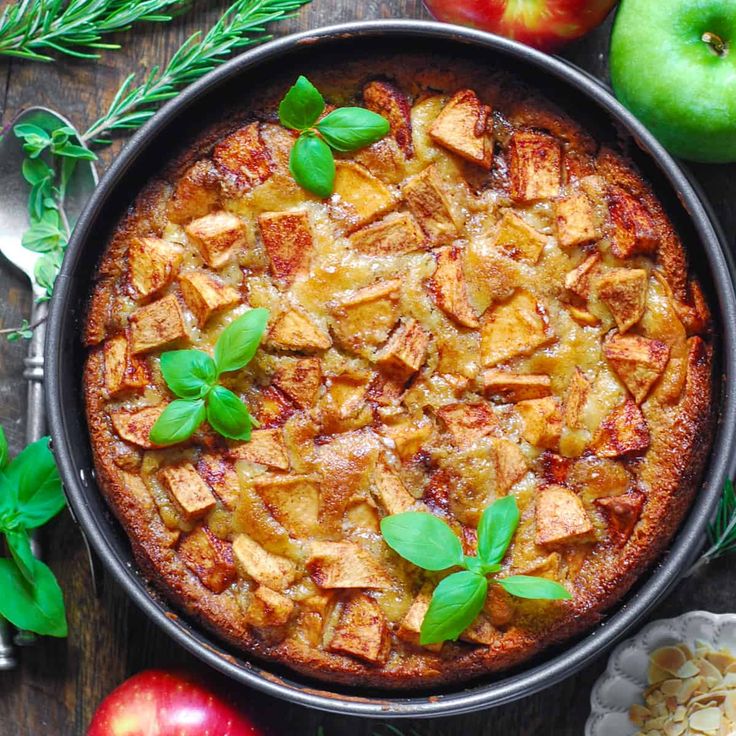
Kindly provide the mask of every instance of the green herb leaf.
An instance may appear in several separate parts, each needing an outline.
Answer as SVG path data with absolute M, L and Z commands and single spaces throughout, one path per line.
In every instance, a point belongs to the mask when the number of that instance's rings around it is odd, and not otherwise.
M 335 168 L 334 156 L 328 145 L 312 131 L 301 134 L 291 150 L 289 163 L 290 171 L 295 180 L 301 187 L 323 199 L 329 197 L 334 192 Z
M 54 174 L 53 169 L 41 159 L 24 159 L 22 166 L 22 173 L 25 180 L 33 186 L 42 184 L 53 180 Z
M 198 399 L 204 397 L 215 382 L 217 377 L 217 371 L 213 359 L 207 354 L 198 350 L 179 350 L 164 352 L 160 357 L 160 368 L 167 385 L 176 396 L 186 399 Z
M 12 559 L 0 558 L 0 614 L 18 628 L 42 635 L 65 637 L 67 633 L 67 624 L 62 592 L 51 570 L 42 562 L 34 558 L 33 565 L 34 583 L 30 585 Z
M 150 431 L 150 438 L 153 443 L 162 446 L 172 445 L 184 441 L 190 437 L 204 420 L 206 415 L 204 399 L 193 400 L 177 399 L 168 404 Z
M 548 579 L 539 577 L 520 575 L 515 575 L 504 578 L 498 578 L 495 582 L 502 586 L 507 592 L 517 597 L 531 599 L 564 600 L 573 598 L 568 590 L 558 583 Z
M 209 393 L 207 401 L 207 420 L 214 430 L 226 438 L 247 441 L 251 439 L 252 421 L 248 408 L 237 395 L 225 387 L 217 385 Z
M 255 354 L 265 331 L 269 316 L 269 310 L 261 308 L 250 310 L 236 319 L 225 328 L 219 337 L 215 346 L 214 359 L 218 374 L 241 369 L 251 361 Z
M 478 528 L 478 556 L 485 563 L 492 565 L 501 562 L 516 531 L 519 521 L 519 512 L 515 497 L 507 496 L 497 500 L 484 510 Z
M 327 143 L 336 150 L 343 152 L 352 151 L 369 145 L 379 140 L 388 134 L 390 130 L 389 122 L 382 116 L 369 110 L 358 107 L 344 107 L 332 111 L 319 122 L 316 127 Z
M 438 571 L 457 566 L 464 566 L 464 557 L 461 543 L 459 539 L 446 523 L 430 513 L 424 512 L 406 512 L 385 517 L 381 521 L 381 532 L 387 544 L 405 559 L 426 570 Z
M 460 634 L 471 625 L 482 609 L 486 599 L 488 588 L 488 583 L 485 577 L 469 571 L 462 571 L 444 578 L 435 590 L 421 627 L 420 644 L 424 645 L 457 639 Z
M 0 475 L 0 494 L 8 493 L 13 500 L 13 504 L 16 510 L 15 517 L 17 524 L 26 529 L 33 529 L 47 522 L 62 510 L 66 503 L 60 479 L 53 455 L 49 447 L 49 437 L 44 437 L 28 446 L 11 461 Z
M 44 129 L 37 125 L 29 123 L 22 123 L 14 126 L 13 131 L 15 136 L 22 139 L 37 138 L 46 139 L 50 142 L 50 138 Z
M 325 108 L 325 102 L 321 94 L 307 78 L 301 75 L 285 95 L 279 106 L 279 118 L 282 125 L 288 128 L 300 131 L 308 129 L 314 125 Z
M 4 469 L 8 465 L 9 459 L 9 448 L 5 432 L 2 426 L 0 426 L 0 470 Z
M 31 549 L 29 533 L 24 529 L 21 528 L 12 530 L 5 531 L 5 538 L 13 559 L 24 578 L 30 583 L 33 583 L 35 579 L 35 572 L 34 557 Z
M 60 246 L 63 234 L 57 225 L 42 221 L 34 223 L 25 232 L 22 237 L 22 245 L 29 250 L 36 252 L 48 252 Z

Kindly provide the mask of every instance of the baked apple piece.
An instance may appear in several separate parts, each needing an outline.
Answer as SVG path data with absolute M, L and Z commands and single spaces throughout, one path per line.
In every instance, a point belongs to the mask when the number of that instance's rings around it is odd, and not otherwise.
M 544 199 L 551 199 L 559 196 L 562 167 L 562 153 L 560 143 L 549 134 L 530 131 L 517 131 L 512 135 L 509 147 L 509 170 L 511 197 L 518 202 L 531 202 Z
M 181 247 L 160 238 L 150 237 L 141 237 L 131 239 L 128 249 L 128 271 L 130 284 L 138 298 L 144 298 L 160 291 L 174 280 L 180 267 L 183 256 L 183 251 Z

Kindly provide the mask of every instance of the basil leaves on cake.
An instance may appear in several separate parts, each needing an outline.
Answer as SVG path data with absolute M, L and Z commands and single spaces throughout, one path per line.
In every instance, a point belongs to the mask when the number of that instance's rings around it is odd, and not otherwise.
M 519 523 L 519 510 L 514 496 L 508 496 L 497 500 L 483 511 L 477 530 L 478 539 L 477 556 L 465 555 L 459 538 L 446 522 L 428 512 L 406 512 L 385 517 L 381 522 L 381 532 L 387 544 L 402 557 L 418 567 L 435 572 L 461 568 L 443 578 L 435 588 L 421 627 L 420 644 L 427 645 L 457 639 L 474 621 L 483 609 L 490 585 L 499 585 L 508 593 L 519 598 L 551 600 L 571 599 L 571 595 L 561 584 L 545 578 L 523 575 L 495 576 L 501 569 L 501 563 L 510 545 Z
M 215 345 L 214 356 L 196 349 L 163 352 L 160 358 L 160 369 L 167 386 L 177 398 L 168 404 L 149 432 L 151 441 L 160 446 L 172 445 L 188 439 L 206 419 L 214 431 L 226 438 L 245 441 L 250 441 L 252 429 L 257 423 L 240 397 L 220 382 L 222 374 L 242 369 L 253 359 L 264 334 L 269 316 L 268 309 L 256 308 L 248 311 L 229 324 L 221 333 Z
M 344 152 L 353 151 L 375 143 L 389 133 L 390 127 L 387 118 L 361 107 L 344 107 L 333 109 L 322 117 L 327 105 L 321 93 L 306 77 L 300 76 L 284 97 L 279 106 L 279 118 L 282 125 L 300 133 L 291 151 L 289 165 L 292 176 L 302 188 L 322 198 L 328 197 L 334 192 L 335 166 L 333 151 Z

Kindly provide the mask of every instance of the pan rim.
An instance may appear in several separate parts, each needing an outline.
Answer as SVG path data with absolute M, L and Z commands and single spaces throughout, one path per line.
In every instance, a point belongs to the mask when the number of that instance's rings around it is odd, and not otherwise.
M 736 398 L 725 382 L 721 392 L 721 411 L 709 463 L 696 500 L 666 554 L 652 570 L 648 581 L 607 618 L 606 625 L 595 628 L 566 650 L 514 675 L 445 695 L 369 697 L 331 693 L 328 685 L 300 684 L 297 674 L 287 679 L 269 673 L 267 668 L 244 660 L 242 665 L 220 653 L 220 644 L 196 627 L 194 632 L 168 616 L 164 604 L 153 598 L 135 572 L 108 543 L 101 520 L 85 501 L 90 487 L 72 458 L 62 398 L 64 391 L 62 351 L 65 336 L 76 328 L 67 324 L 66 315 L 74 294 L 76 266 L 88 246 L 90 236 L 103 204 L 116 193 L 119 182 L 138 157 L 145 143 L 214 87 L 299 47 L 329 45 L 344 38 L 401 36 L 474 45 L 531 64 L 581 92 L 631 135 L 647 156 L 653 160 L 683 204 L 705 250 L 713 278 L 715 297 L 723 326 L 736 324 L 736 298 L 729 274 L 730 263 L 706 208 L 683 170 L 640 123 L 612 97 L 598 81 L 563 60 L 500 37 L 475 30 L 426 21 L 399 20 L 342 23 L 284 37 L 246 51 L 199 80 L 167 104 L 134 136 L 104 176 L 77 223 L 51 302 L 46 348 L 47 408 L 54 450 L 72 511 L 87 538 L 119 585 L 146 615 L 195 656 L 239 682 L 297 704 L 341 714 L 381 718 L 437 717 L 466 713 L 507 703 L 551 686 L 578 671 L 627 634 L 675 584 L 698 548 L 706 525 L 717 502 L 724 479 L 734 469 L 729 455 L 736 439 Z M 736 353 L 732 331 L 723 331 L 721 363 L 725 376 L 736 376 Z

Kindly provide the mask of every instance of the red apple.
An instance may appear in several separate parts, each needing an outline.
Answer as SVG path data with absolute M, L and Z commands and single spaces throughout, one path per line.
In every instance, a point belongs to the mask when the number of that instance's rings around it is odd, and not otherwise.
M 501 35 L 544 50 L 550 50 L 583 35 L 602 22 L 615 4 L 617 0 L 425 0 L 427 8 L 440 21 L 465 25 Z
M 189 675 L 158 670 L 148 670 L 131 677 L 106 697 L 94 715 L 86 736 L 264 736 L 264 731 L 255 725 L 249 717 L 235 708 L 219 694 Z

